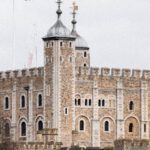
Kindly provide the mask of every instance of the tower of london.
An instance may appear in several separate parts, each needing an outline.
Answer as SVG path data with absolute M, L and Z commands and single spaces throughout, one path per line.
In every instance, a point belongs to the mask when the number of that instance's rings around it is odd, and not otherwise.
M 6 140 L 16 143 L 36 143 L 45 141 L 48 142 L 55 142 L 59 143 L 65 147 L 69 147 L 72 145 L 78 145 L 81 147 L 98 147 L 102 148 L 109 147 L 114 147 L 114 141 L 122 139 L 137 140 L 150 140 L 150 110 L 150 71 L 146 70 L 136 70 L 113 68 L 104 68 L 92 67 L 90 63 L 90 47 L 83 37 L 77 32 L 76 27 L 77 22 L 75 17 L 76 15 L 76 6 L 74 6 L 72 25 L 71 31 L 64 25 L 61 19 L 62 12 L 61 7 L 61 0 L 58 0 L 57 18 L 55 23 L 48 31 L 46 35 L 42 38 L 44 45 L 43 51 L 44 57 L 44 67 L 8 71 L 4 72 L 0 72 L 0 143 Z

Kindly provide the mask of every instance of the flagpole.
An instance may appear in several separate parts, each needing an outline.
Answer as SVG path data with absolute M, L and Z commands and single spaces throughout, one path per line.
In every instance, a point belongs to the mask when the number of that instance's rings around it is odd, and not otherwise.
M 13 0 L 13 15 L 12 13 L 13 17 L 12 15 L 12 21 L 13 25 L 11 26 L 13 26 L 12 37 L 12 69 L 16 68 L 15 67 L 14 58 L 15 44 L 15 0 Z

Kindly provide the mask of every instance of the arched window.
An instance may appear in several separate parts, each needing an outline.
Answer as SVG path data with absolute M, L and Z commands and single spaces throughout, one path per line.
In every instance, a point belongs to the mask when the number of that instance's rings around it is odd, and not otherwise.
M 101 100 L 98 101 L 98 106 L 101 106 Z
M 38 96 L 38 105 L 39 107 L 43 105 L 42 95 L 40 93 Z
M 25 96 L 23 94 L 21 97 L 21 108 L 25 108 L 26 104 L 25 100 Z
M 129 110 L 133 110 L 134 109 L 134 105 L 133 101 L 130 101 L 129 106 Z
M 21 136 L 26 136 L 26 124 L 27 123 L 23 122 L 21 124 Z
M 38 123 L 38 131 L 44 130 L 43 129 L 43 122 L 40 120 Z
M 75 105 L 77 105 L 77 99 L 75 99 Z
M 102 102 L 102 106 L 105 106 L 105 100 L 103 98 Z
M 9 103 L 9 98 L 7 97 L 5 97 L 5 101 L 4 106 L 5 104 L 5 109 L 9 109 L 10 105 L 9 107 L 10 104 Z
M 78 100 L 78 104 L 80 107 L 81 103 L 81 100 L 79 98 Z
M 82 119 L 80 122 L 80 131 L 84 131 L 84 121 Z
M 7 123 L 5 125 L 5 136 L 8 137 L 10 136 L 10 125 L 11 124 Z
M 104 129 L 105 131 L 109 131 L 109 122 L 107 121 L 105 121 L 104 125 Z
M 133 132 L 133 124 L 131 122 L 129 125 L 129 132 Z
M 70 49 L 72 47 L 72 43 L 70 41 L 69 45 Z
M 84 64 L 84 68 L 85 67 L 88 65 Z

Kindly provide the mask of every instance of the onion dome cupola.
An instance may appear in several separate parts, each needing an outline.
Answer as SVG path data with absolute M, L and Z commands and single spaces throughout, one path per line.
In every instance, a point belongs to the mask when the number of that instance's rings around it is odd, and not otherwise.
M 57 16 L 57 20 L 56 22 L 48 31 L 46 36 L 42 38 L 44 39 L 42 40 L 57 39 L 62 39 L 60 38 L 64 39 L 69 38 L 69 39 L 71 38 L 75 39 L 75 38 L 71 33 L 69 29 L 63 24 L 60 18 L 61 18 L 62 11 L 60 7 L 61 7 L 61 5 L 62 1 L 60 0 L 57 1 L 58 5 L 58 10 L 56 11 L 58 18 Z
M 73 11 L 72 15 L 73 13 L 73 18 L 72 22 L 73 28 L 71 34 L 71 35 L 76 37 L 75 45 L 76 49 L 83 50 L 89 50 L 89 47 L 87 43 L 83 37 L 78 34 L 76 30 L 76 26 L 77 22 L 75 18 L 76 16 L 76 10 L 78 10 L 78 6 L 74 3 L 73 4 Z

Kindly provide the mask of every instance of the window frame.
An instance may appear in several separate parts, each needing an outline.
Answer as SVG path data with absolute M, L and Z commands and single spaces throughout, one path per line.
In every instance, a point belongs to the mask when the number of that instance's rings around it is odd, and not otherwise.
M 42 93 L 38 93 L 37 96 L 37 108 L 43 108 L 43 94 Z M 40 107 L 39 102 L 39 98 L 40 94 L 42 98 L 42 105 Z
M 110 125 L 110 121 L 108 120 L 104 120 L 104 122 L 103 126 L 104 124 L 103 128 L 104 132 L 110 133 L 111 130 Z M 108 130 L 106 130 L 106 129 L 106 121 L 108 124 L 108 128 L 107 126 Z
M 27 122 L 24 120 L 23 119 L 20 123 L 20 137 L 27 137 Z M 25 123 L 25 135 L 21 134 L 23 133 L 22 130 L 22 124 Z
M 20 97 L 20 109 L 26 109 L 27 107 L 27 102 L 26 95 L 25 94 L 21 94 Z M 25 99 L 24 98 L 25 102 L 25 107 L 22 107 L 22 99 L 23 95 Z
M 85 120 L 84 119 L 80 119 L 79 122 L 79 131 L 81 132 L 85 132 L 86 127 Z M 80 127 L 81 123 L 80 125 L 81 121 L 83 121 L 83 130 L 81 130 L 81 127 L 80 129 L 81 125 Z

